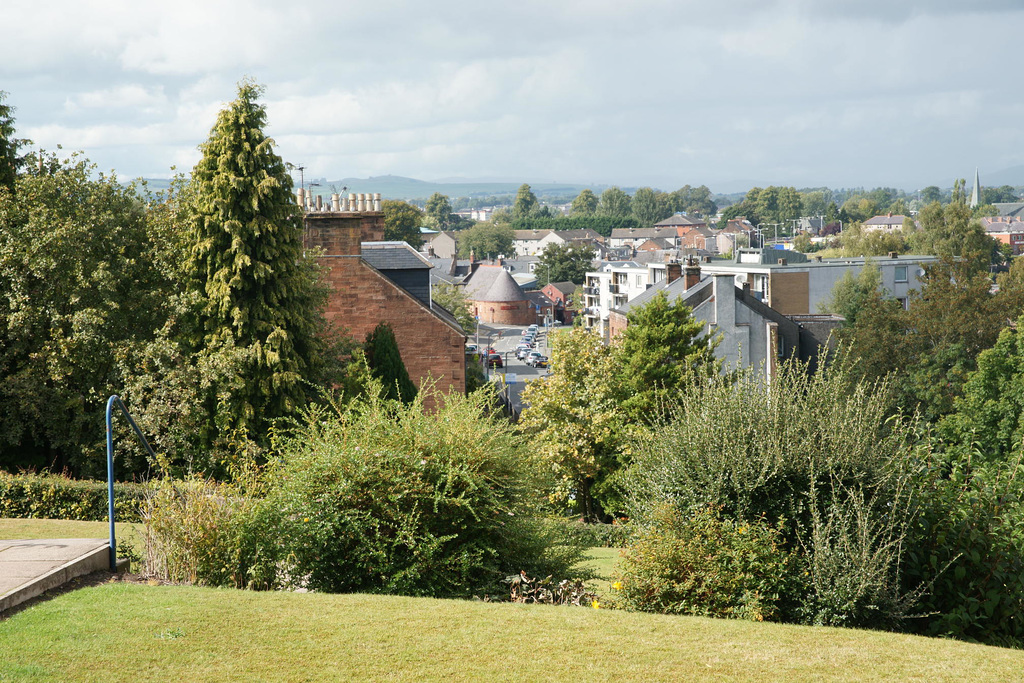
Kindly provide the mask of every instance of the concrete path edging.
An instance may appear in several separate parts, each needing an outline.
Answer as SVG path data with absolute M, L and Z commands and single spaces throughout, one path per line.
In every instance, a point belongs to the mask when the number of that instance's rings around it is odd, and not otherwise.
M 95 571 L 109 568 L 109 541 L 97 539 L 47 539 L 43 540 L 0 540 L 0 613 L 75 578 Z

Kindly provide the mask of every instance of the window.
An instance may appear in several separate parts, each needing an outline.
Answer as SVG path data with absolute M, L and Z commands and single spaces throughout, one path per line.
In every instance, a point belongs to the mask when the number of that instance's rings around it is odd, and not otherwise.
M 642 280 L 643 276 L 638 274 L 636 277 L 636 286 L 639 287 L 643 286 L 643 282 Z
M 904 283 L 908 281 L 908 266 L 897 266 L 895 269 L 895 282 L 900 283 Z

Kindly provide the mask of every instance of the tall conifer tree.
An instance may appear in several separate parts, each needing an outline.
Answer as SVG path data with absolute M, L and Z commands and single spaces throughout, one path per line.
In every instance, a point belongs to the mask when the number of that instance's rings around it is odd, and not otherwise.
M 5 187 L 13 191 L 18 171 L 25 159 L 19 155 L 19 148 L 29 141 L 15 138 L 13 107 L 4 103 L 7 93 L 0 90 L 0 186 Z
M 418 393 L 401 358 L 394 333 L 389 323 L 381 322 L 367 337 L 364 347 L 367 363 L 371 369 L 372 375 L 382 381 L 385 398 L 400 400 L 405 403 L 411 403 Z
M 281 158 L 273 150 L 273 140 L 265 136 L 266 110 L 258 101 L 264 88 L 248 80 L 239 84 L 237 99 L 221 111 L 208 139 L 200 148 L 204 155 L 192 172 L 191 200 L 188 215 L 193 241 L 188 268 L 200 303 L 194 341 L 197 349 L 240 348 L 246 351 L 248 368 L 230 392 L 230 412 L 235 424 L 221 427 L 243 428 L 258 436 L 270 419 L 291 413 L 304 399 L 304 379 L 316 381 L 325 361 L 323 304 L 327 293 L 319 284 L 313 264 L 304 259 L 301 246 L 301 214 L 293 198 L 291 179 Z M 224 401 L 223 390 L 215 400 Z

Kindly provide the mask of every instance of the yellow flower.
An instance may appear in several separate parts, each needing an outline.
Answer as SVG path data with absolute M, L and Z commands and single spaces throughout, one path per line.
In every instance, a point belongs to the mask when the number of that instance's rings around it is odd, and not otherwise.
M 600 603 L 596 600 L 595 599 L 592 603 L 592 607 L 595 609 L 599 609 L 600 607 Z
M 618 581 L 617 581 L 612 584 L 612 587 L 616 590 L 621 590 L 622 588 L 622 583 Z
M 303 519 L 304 523 L 308 523 L 309 522 L 309 518 L 308 517 Z

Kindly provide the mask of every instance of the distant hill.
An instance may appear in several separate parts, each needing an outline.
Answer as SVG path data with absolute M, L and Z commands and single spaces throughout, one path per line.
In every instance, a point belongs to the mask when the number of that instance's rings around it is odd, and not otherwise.
M 980 172 L 980 179 L 983 187 L 996 187 L 1007 185 L 1014 187 L 1024 186 L 1024 165 L 1019 165 L 988 174 L 983 171 Z M 973 173 L 968 180 L 968 191 L 973 180 Z
M 426 181 L 394 175 L 386 175 L 367 178 L 346 178 L 339 180 L 315 179 L 305 178 L 306 187 L 314 193 L 328 197 L 335 191 L 340 192 L 346 187 L 345 193 L 380 193 L 384 199 L 417 200 L 426 200 L 436 191 L 453 199 L 459 197 L 515 196 L 523 181 L 459 179 L 454 178 L 432 181 Z M 548 183 L 529 183 L 534 194 L 540 199 L 551 198 L 575 197 L 584 189 L 590 189 L 598 195 L 609 186 L 599 185 Z M 146 179 L 147 188 L 153 192 L 166 190 L 170 184 L 169 179 Z M 625 191 L 632 192 L 635 188 L 622 187 Z
M 462 197 L 477 197 L 515 195 L 522 182 L 488 181 L 477 181 L 469 179 L 447 179 L 439 181 L 425 181 L 399 176 L 387 175 L 367 178 L 348 178 L 330 181 L 320 181 L 320 187 L 314 187 L 313 191 L 320 194 L 329 195 L 336 190 L 340 192 L 342 187 L 347 187 L 346 193 L 370 193 L 379 192 L 384 198 L 405 200 L 428 199 L 433 193 L 438 192 L 451 198 Z M 533 192 L 538 198 L 551 197 L 575 197 L 579 192 L 588 187 L 599 194 L 604 187 L 577 184 L 529 183 Z

